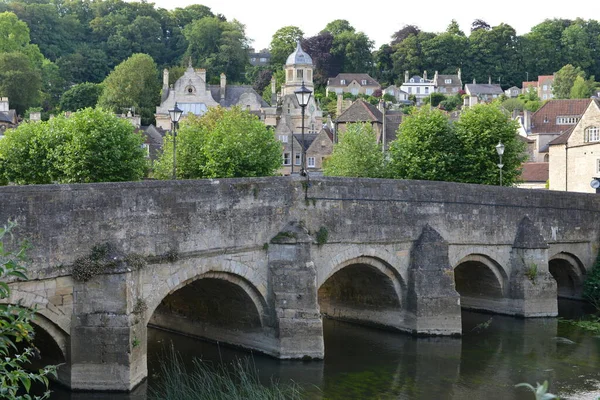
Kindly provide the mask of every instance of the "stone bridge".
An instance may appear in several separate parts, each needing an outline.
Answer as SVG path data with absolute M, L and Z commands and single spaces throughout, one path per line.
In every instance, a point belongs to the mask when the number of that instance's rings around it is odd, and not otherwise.
M 63 185 L 16 186 L 0 188 L 0 221 L 15 220 L 19 225 L 10 247 L 25 239 L 31 243 L 29 281 L 12 281 L 12 297 L 5 301 L 37 309 L 38 336 L 52 344 L 47 352 L 52 362 L 64 362 L 59 371 L 59 380 L 74 389 L 129 391 L 147 376 L 147 325 L 154 326 L 259 351 L 280 358 L 324 358 L 322 318 L 326 316 L 421 335 L 461 335 L 461 307 L 524 317 L 544 317 L 557 315 L 557 296 L 579 298 L 585 274 L 593 264 L 598 248 L 600 202 L 595 195 L 436 182 L 360 179 L 275 177 L 271 178 Z

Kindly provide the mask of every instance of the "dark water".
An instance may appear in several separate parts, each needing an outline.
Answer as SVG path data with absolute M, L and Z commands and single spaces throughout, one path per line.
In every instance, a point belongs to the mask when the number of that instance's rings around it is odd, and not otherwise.
M 463 312 L 463 338 L 420 338 L 328 320 L 324 321 L 325 345 L 325 360 L 308 362 L 296 361 L 281 361 L 257 354 L 253 354 L 153 329 L 149 329 L 148 342 L 149 379 L 132 394 L 101 394 L 71 393 L 56 387 L 52 399 L 101 400 L 110 399 L 121 400 L 146 399 L 147 386 L 159 383 L 158 362 L 165 348 L 172 344 L 189 363 L 193 357 L 200 357 L 210 362 L 230 362 L 237 358 L 250 356 L 266 384 L 272 378 L 285 382 L 292 380 L 306 387 L 308 399 L 446 399 L 489 400 L 534 399 L 533 394 L 513 385 L 522 382 L 534 383 L 546 380 L 550 381 L 550 391 L 564 399 L 595 399 L 600 396 L 600 338 L 554 319 L 524 319 L 467 312 Z M 578 318 L 581 314 L 581 303 L 560 301 L 560 314 L 566 318 Z

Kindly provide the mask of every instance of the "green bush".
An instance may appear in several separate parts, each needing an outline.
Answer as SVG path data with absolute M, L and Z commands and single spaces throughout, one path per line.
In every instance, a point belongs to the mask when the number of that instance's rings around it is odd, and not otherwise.
M 583 288 L 583 297 L 592 303 L 596 309 L 600 312 L 600 251 L 594 265 L 591 271 L 587 275 Z

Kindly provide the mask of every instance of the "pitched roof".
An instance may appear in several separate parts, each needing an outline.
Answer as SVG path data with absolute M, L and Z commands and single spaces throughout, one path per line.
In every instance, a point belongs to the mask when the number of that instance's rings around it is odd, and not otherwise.
M 362 99 L 358 99 L 336 119 L 337 122 L 344 122 L 348 123 L 357 122 L 377 122 L 382 123 L 383 119 L 382 113 L 374 106 L 367 102 Z
M 526 182 L 546 182 L 549 178 L 549 162 L 530 162 L 522 164 L 521 179 Z
M 402 120 L 402 113 L 399 111 L 387 111 L 385 116 L 386 118 L 386 142 L 389 143 L 397 138 L 397 131 L 400 124 Z
M 376 80 L 365 73 L 339 73 L 336 77 L 328 78 L 327 86 L 346 86 L 355 80 L 359 85 L 363 86 L 381 86 Z M 345 80 L 345 84 L 341 84 L 341 80 Z M 366 83 L 365 85 L 361 84 L 364 79 Z
M 566 144 L 572 133 L 575 127 L 575 126 L 576 125 L 572 126 L 562 134 L 554 139 L 548 143 L 548 147 L 554 145 L 562 145 Z
M 537 133 L 560 134 L 569 129 L 573 125 L 557 124 L 557 117 L 562 116 L 569 117 L 579 117 L 583 114 L 590 103 L 591 99 L 562 99 L 554 100 L 548 101 L 537 111 L 531 116 L 531 133 Z
M 315 133 L 311 133 L 309 134 L 305 133 L 304 136 L 304 149 L 308 149 L 317 137 L 319 135 Z M 299 144 L 302 145 L 302 134 L 295 134 L 292 136 L 294 136 Z
M 465 84 L 465 90 L 472 95 L 489 95 L 489 94 L 493 95 L 495 94 L 500 95 L 504 93 L 500 85 L 492 84 Z
M 542 82 L 554 81 L 554 75 L 544 75 L 542 76 L 538 76 L 538 81 L 541 85 Z
M 16 116 L 16 112 L 13 108 L 12 110 L 4 111 L 0 111 L 0 122 L 6 122 L 8 123 L 15 124 L 17 120 Z
M 437 76 L 437 83 L 436 81 L 437 86 L 458 86 L 462 87 L 462 81 L 457 74 L 447 74 L 443 75 L 439 74 Z M 451 83 L 445 83 L 446 79 L 451 79 Z
M 226 107 L 231 107 L 236 105 L 239 101 L 241 96 L 246 93 L 256 96 L 262 107 L 269 107 L 265 100 L 254 90 L 252 86 L 248 85 L 226 85 L 225 95 L 225 99 L 221 106 Z M 220 102 L 220 85 L 210 85 L 209 87 L 211 94 L 215 101 Z

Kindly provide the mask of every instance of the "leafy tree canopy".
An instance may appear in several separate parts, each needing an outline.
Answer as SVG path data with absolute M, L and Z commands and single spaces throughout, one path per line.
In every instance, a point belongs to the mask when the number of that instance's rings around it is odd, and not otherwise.
M 272 37 L 270 45 L 271 59 L 271 64 L 276 68 L 281 68 L 285 63 L 289 55 L 295 50 L 297 41 L 299 41 L 304 37 L 304 32 L 299 28 L 295 26 L 286 26 L 277 30 Z
M 95 107 L 102 92 L 102 85 L 91 83 L 82 83 L 74 86 L 68 90 L 61 96 L 60 103 L 60 108 L 64 111 L 77 111 L 86 108 L 93 108 Z
M 370 124 L 355 123 L 357 124 L 348 124 L 345 131 L 339 133 L 339 143 L 334 145 L 333 152 L 325 162 L 323 170 L 324 175 L 329 176 L 363 177 L 380 178 L 385 177 L 384 158 L 381 147 L 377 142 L 377 138 Z
M 33 67 L 27 55 L 21 52 L 9 52 L 7 53 L 0 53 L 0 93 L 4 96 L 9 97 L 10 105 L 16 109 L 17 113 L 22 114 L 29 107 L 39 104 L 42 86 L 42 77 L 40 71 Z

